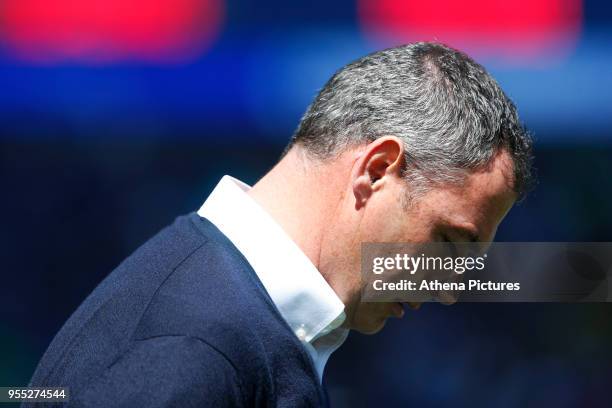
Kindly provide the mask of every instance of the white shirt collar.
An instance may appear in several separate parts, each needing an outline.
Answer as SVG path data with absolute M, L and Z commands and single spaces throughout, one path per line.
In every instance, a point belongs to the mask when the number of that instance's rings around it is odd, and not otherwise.
M 316 347 L 315 341 L 340 326 L 345 320 L 344 305 L 310 260 L 268 213 L 246 194 L 250 187 L 238 180 L 229 176 L 224 176 L 199 210 L 198 215 L 206 218 L 220 229 L 245 257 L 255 271 L 278 310 L 299 339 Z M 347 331 L 339 336 L 339 345 L 346 337 Z

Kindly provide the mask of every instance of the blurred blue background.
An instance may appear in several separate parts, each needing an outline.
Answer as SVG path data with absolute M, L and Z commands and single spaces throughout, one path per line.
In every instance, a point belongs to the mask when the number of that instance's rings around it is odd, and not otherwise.
M 311 0 L 249 2 L 242 0 L 81 0 L 0 0 L 0 182 L 2 187 L 0 244 L 2 272 L 0 287 L 0 386 L 25 385 L 46 347 L 70 314 L 103 277 L 145 240 L 180 214 L 196 210 L 221 176 L 228 173 L 251 184 L 274 164 L 306 107 L 334 70 L 372 50 L 416 40 L 437 40 L 465 49 L 492 72 L 518 107 L 523 120 L 536 136 L 536 161 L 540 182 L 534 194 L 511 212 L 497 234 L 498 241 L 612 241 L 612 4 L 602 0 L 463 1 Z M 531 406 L 583 407 L 610 406 L 608 393 L 612 384 L 612 307 L 608 304 L 460 304 L 449 307 L 427 303 L 417 312 L 408 312 L 402 321 L 391 321 L 382 333 L 371 338 L 354 333 L 328 364 L 326 379 L 334 406 L 431 406 L 502 407 Z

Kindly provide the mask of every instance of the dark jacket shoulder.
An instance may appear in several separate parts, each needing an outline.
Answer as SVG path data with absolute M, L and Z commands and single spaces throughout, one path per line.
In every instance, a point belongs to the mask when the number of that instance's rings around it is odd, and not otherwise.
M 280 315 L 249 264 L 235 247 L 212 223 L 192 213 L 181 217 L 146 243 L 127 259 L 100 284 L 69 319 L 50 345 L 33 376 L 31 384 L 42 386 L 69 386 L 76 400 L 86 405 L 119 387 L 125 403 L 141 399 L 156 389 L 167 390 L 161 394 L 168 398 L 175 394 L 191 401 L 200 401 L 201 394 L 185 395 L 207 388 L 201 384 L 216 381 L 224 390 L 214 390 L 208 386 L 210 393 L 231 394 L 230 407 L 245 399 L 251 404 L 259 401 L 263 404 L 300 398 L 314 406 L 322 400 L 320 385 L 312 363 L 305 350 Z M 218 381 L 209 377 L 212 372 L 222 380 Z M 279 378 L 284 387 L 278 388 Z

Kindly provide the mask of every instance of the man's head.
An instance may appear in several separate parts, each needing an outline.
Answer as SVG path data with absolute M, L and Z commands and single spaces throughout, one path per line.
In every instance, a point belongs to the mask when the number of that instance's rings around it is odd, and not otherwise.
M 344 67 L 329 80 L 306 112 L 281 161 L 301 161 L 303 181 L 312 178 L 316 181 L 301 200 L 314 211 L 308 231 L 317 238 L 317 244 L 306 245 L 312 252 L 308 254 L 326 279 L 347 305 L 347 320 L 349 327 L 364 332 L 374 332 L 382 327 L 387 317 L 400 312 L 397 304 L 360 303 L 360 243 L 368 242 L 492 241 L 498 225 L 517 199 L 523 196 L 531 184 L 531 140 L 520 123 L 514 106 L 495 81 L 481 66 L 462 53 L 439 44 L 417 43 L 370 54 Z M 324 199 L 325 205 L 317 205 L 317 199 Z

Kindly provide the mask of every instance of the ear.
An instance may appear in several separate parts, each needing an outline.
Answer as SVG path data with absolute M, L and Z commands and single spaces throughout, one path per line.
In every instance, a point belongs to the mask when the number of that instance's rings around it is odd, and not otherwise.
M 352 185 L 353 191 L 356 201 L 355 208 L 358 210 L 363 207 L 374 192 L 383 187 L 385 183 L 391 177 L 400 177 L 404 159 L 404 146 L 402 140 L 394 136 L 382 137 L 367 145 L 364 152 L 360 156 L 355 163 L 352 174 Z

